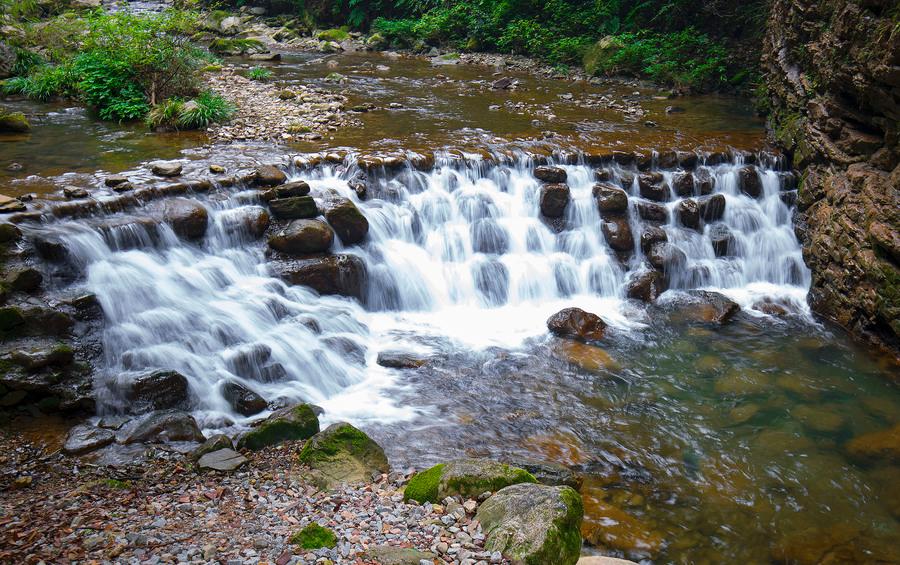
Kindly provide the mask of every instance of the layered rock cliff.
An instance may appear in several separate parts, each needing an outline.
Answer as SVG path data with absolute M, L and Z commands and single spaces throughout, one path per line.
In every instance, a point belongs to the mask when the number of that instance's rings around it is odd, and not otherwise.
M 804 245 L 804 256 L 813 273 L 810 301 L 815 310 L 845 327 L 857 336 L 900 357 L 900 150 L 898 144 L 900 117 L 900 7 L 895 0 L 774 0 L 768 23 L 762 59 L 771 110 L 772 135 L 792 154 L 793 164 L 800 174 L 798 232 Z

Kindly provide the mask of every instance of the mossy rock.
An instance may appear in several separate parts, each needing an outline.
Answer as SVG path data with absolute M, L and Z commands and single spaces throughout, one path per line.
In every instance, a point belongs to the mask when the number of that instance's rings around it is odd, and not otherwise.
M 30 131 L 31 127 L 29 122 L 23 113 L 19 112 L 7 113 L 1 110 L 0 111 L 0 133 L 25 133 Z
M 306 550 L 312 550 L 324 548 L 334 548 L 337 544 L 337 537 L 331 529 L 323 527 L 316 523 L 311 523 L 300 531 L 293 534 L 289 539 L 290 543 Z
M 475 498 L 486 492 L 495 492 L 508 486 L 521 483 L 536 483 L 536 478 L 525 470 L 487 459 L 460 459 L 437 465 L 414 476 L 407 485 L 404 496 L 406 500 L 413 500 L 420 503 L 431 502 L 438 502 L 449 496 L 461 496 L 467 498 Z
M 262 52 L 266 50 L 265 46 L 260 40 L 254 39 L 237 39 L 217 38 L 210 43 L 209 50 L 214 53 L 221 55 L 240 55 L 255 52 Z
M 317 39 L 324 41 L 329 41 L 340 42 L 349 39 L 349 33 L 345 30 L 337 28 L 322 31 L 317 34 Z
M 375 473 L 385 473 L 389 471 L 389 464 L 382 448 L 363 432 L 344 421 L 330 426 L 310 439 L 299 455 L 299 461 L 311 470 L 310 478 L 321 488 L 330 488 L 343 483 L 365 482 L 370 481 Z
M 486 500 L 479 508 L 476 518 L 483 526 L 485 535 L 485 550 L 490 551 L 499 551 L 513 562 L 529 565 L 542 565 L 550 563 L 557 565 L 575 565 L 581 553 L 582 539 L 580 530 L 583 517 L 583 503 L 578 493 L 569 487 L 555 487 L 533 484 L 516 484 L 503 489 Z
M 258 426 L 240 438 L 237 445 L 238 449 L 244 449 L 257 450 L 286 441 L 308 439 L 319 432 L 319 423 L 315 410 L 309 404 L 301 404 L 296 406 L 282 409 L 275 412 Z
M 26 320 L 21 310 L 15 307 L 4 307 L 0 309 L 0 334 L 10 333 L 25 324 Z

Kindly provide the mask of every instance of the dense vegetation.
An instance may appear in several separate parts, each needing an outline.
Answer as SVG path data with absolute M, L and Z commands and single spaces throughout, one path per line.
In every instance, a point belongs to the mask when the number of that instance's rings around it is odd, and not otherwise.
M 210 122 L 227 119 L 231 112 L 230 106 L 220 97 L 200 89 L 198 71 L 211 60 L 209 53 L 191 43 L 187 37 L 196 24 L 196 17 L 190 13 L 174 10 L 156 14 L 106 13 L 98 11 L 77 14 L 65 13 L 45 21 L 25 23 L 23 36 L 14 41 L 17 51 L 14 77 L 3 82 L 3 91 L 8 94 L 21 94 L 36 100 L 46 100 L 58 96 L 77 98 L 94 110 L 101 119 L 123 121 L 146 119 L 151 126 L 186 129 L 204 127 Z M 38 47 L 43 55 L 35 54 Z
M 747 87 L 753 79 L 768 0 L 711 0 L 700 3 L 689 0 L 501 0 L 275 0 L 268 3 L 269 10 L 298 13 L 324 27 L 347 26 L 352 29 L 377 32 L 395 46 L 422 49 L 433 46 L 472 51 L 493 51 L 533 56 L 564 69 L 568 66 L 585 64 L 588 71 L 597 74 L 625 74 L 647 77 L 667 84 L 699 90 L 727 90 Z M 603 49 L 597 45 L 602 38 L 608 38 Z M 240 5 L 245 0 L 231 0 L 232 5 Z

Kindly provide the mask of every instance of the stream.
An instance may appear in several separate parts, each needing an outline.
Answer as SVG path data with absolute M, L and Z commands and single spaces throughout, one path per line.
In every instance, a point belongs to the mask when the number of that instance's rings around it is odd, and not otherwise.
M 113 193 L 100 185 L 105 174 L 126 171 L 135 182 L 156 183 L 143 163 L 161 158 L 182 160 L 186 176 L 202 176 L 214 162 L 236 172 L 263 163 L 284 163 L 290 180 L 306 180 L 315 198 L 349 197 L 369 220 L 365 243 L 331 250 L 360 259 L 368 273 L 359 299 L 329 296 L 281 282 L 263 241 L 251 237 L 246 226 L 262 209 L 257 190 L 242 184 L 193 195 L 211 218 L 203 241 L 189 243 L 136 210 L 23 225 L 26 235 L 65 240 L 75 281 L 47 267 L 51 287 L 94 292 L 104 310 L 103 361 L 94 384 L 101 414 L 116 414 L 127 407 L 120 391 L 134 373 L 155 368 L 175 369 L 189 378 L 194 414 L 204 431 L 241 432 L 256 418 L 235 414 L 220 390 L 227 380 L 238 380 L 274 403 L 309 402 L 324 408 L 323 423 L 345 420 L 357 424 L 384 446 L 395 468 L 424 467 L 456 456 L 486 456 L 506 460 L 534 459 L 563 464 L 584 474 L 585 537 L 604 553 L 655 563 L 760 563 L 779 555 L 800 563 L 830 547 L 839 562 L 900 562 L 900 467 L 887 463 L 863 465 L 847 456 L 844 446 L 852 438 L 900 423 L 896 369 L 811 313 L 805 301 L 811 278 L 792 224 L 793 177 L 780 158 L 762 152 L 765 130 L 744 99 L 709 96 L 669 99 L 645 84 L 574 84 L 506 71 L 522 85 L 515 92 L 490 90 L 494 69 L 352 53 L 327 60 L 301 53 L 272 66 L 278 83 L 300 82 L 341 90 L 355 103 L 373 103 L 378 109 L 358 115 L 363 126 L 332 132 L 320 140 L 288 145 L 253 143 L 209 146 L 199 134 L 148 134 L 139 127 L 97 123 L 79 109 L 19 102 L 16 107 L 38 115 L 30 137 L 0 137 L 0 166 L 19 161 L 25 169 L 0 173 L 9 195 L 36 193 L 48 200 L 61 200 L 61 185 L 88 186 L 99 200 Z M 611 150 L 661 152 L 672 149 L 698 151 L 689 193 L 667 192 L 658 205 L 644 198 L 634 164 L 594 163 L 589 155 Z M 644 268 L 640 234 L 657 225 L 682 257 L 667 273 L 672 289 L 649 306 L 626 297 L 627 282 Z M 598 171 L 629 196 L 624 218 L 635 245 L 615 252 L 607 242 L 593 191 Z M 571 305 L 598 314 L 611 326 L 600 347 L 551 337 L 546 318 Z M 541 217 L 536 166 L 547 163 L 564 169 L 572 196 L 563 217 L 552 223 Z M 367 196 L 363 201 L 349 184 L 361 174 L 356 158 L 375 152 L 433 153 L 435 166 L 424 170 L 408 165 L 366 171 Z M 730 323 L 719 326 L 698 318 L 685 293 L 698 288 L 723 293 L 743 309 Z M 711 197 L 724 201 L 724 212 L 692 229 L 677 212 L 684 197 Z M 637 121 L 596 105 L 601 97 L 632 98 L 647 112 Z M 422 367 L 401 370 L 377 364 L 378 355 L 388 350 L 424 360 Z M 756 199 L 740 191 L 740 170 L 751 166 L 762 190 Z M 656 159 L 649 168 L 671 187 L 685 167 L 661 167 Z M 338 149 L 341 157 L 309 168 L 305 154 Z M 712 159 L 710 150 L 739 149 L 733 158 Z M 332 71 L 348 77 L 342 85 L 323 80 Z M 727 251 L 717 251 L 726 233 Z

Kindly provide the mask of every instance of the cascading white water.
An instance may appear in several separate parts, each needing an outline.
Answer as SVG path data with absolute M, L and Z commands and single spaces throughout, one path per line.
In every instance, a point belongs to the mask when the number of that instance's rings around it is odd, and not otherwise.
M 220 392 L 225 382 L 236 381 L 271 401 L 308 401 L 325 407 L 326 419 L 391 420 L 413 417 L 413 408 L 395 406 L 384 391 L 397 385 L 394 371 L 377 366 L 374 359 L 380 349 L 421 348 L 423 335 L 466 347 L 515 346 L 546 332 L 544 321 L 555 311 L 572 304 L 597 313 L 620 330 L 638 330 L 644 320 L 641 310 L 623 297 L 629 274 L 641 268 L 644 257 L 638 242 L 644 222 L 634 208 L 641 200 L 632 171 L 612 165 L 610 181 L 630 193 L 629 216 L 635 241 L 631 258 L 619 258 L 606 242 L 593 189 L 596 171 L 587 165 L 564 165 L 572 197 L 556 229 L 540 216 L 540 183 L 533 175 L 534 163 L 525 156 L 496 165 L 444 156 L 428 173 L 409 168 L 394 174 L 373 174 L 369 180 L 369 199 L 361 201 L 347 183 L 358 172 L 354 166 L 325 166 L 291 175 L 309 181 L 315 198 L 337 193 L 356 202 L 371 224 L 366 243 L 341 250 L 361 256 L 368 269 L 368 293 L 364 306 L 351 299 L 320 296 L 305 288 L 288 286 L 268 274 L 262 243 L 251 241 L 241 226 L 247 217 L 259 211 L 255 190 L 236 190 L 221 201 L 204 200 L 210 219 L 206 237 L 200 244 L 182 242 L 167 225 L 126 217 L 100 229 L 86 221 L 72 221 L 48 228 L 64 232 L 73 261 L 86 269 L 85 286 L 99 297 L 106 319 L 104 346 L 106 365 L 101 405 L 122 409 L 121 385 L 143 370 L 162 368 L 177 370 L 189 378 L 197 419 L 207 428 L 222 428 L 248 420 L 235 414 Z M 791 226 L 790 209 L 780 199 L 780 180 L 777 171 L 759 168 L 764 193 L 757 200 L 741 193 L 737 183 L 739 164 L 721 164 L 707 168 L 726 204 L 722 220 L 733 238 L 727 257 L 716 257 L 711 241 L 712 223 L 699 231 L 677 226 L 675 194 L 665 204 L 669 220 L 663 227 L 670 241 L 685 254 L 686 262 L 668 274 L 673 288 L 715 288 L 747 307 L 764 295 L 794 303 L 794 309 L 804 314 L 809 275 Z M 672 171 L 662 173 L 671 187 Z

